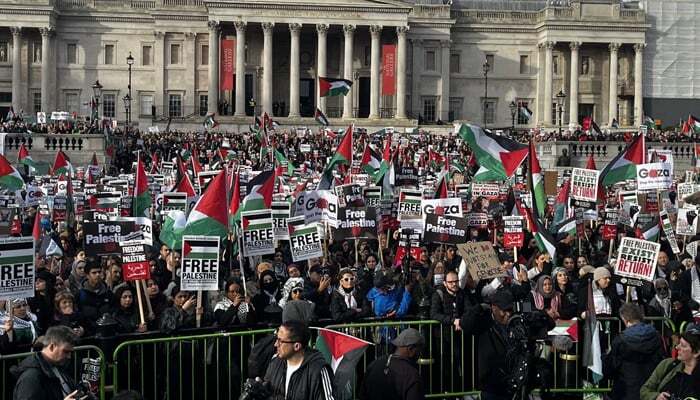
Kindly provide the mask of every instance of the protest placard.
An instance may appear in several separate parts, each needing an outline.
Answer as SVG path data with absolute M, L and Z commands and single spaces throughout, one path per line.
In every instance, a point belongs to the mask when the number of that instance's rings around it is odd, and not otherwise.
M 655 191 L 650 192 L 645 192 L 645 212 L 650 213 L 658 213 L 659 211 L 658 193 Z
M 597 189 L 600 172 L 596 170 L 577 168 L 573 168 L 571 178 L 571 197 L 578 200 L 593 202 L 597 202 Z
M 328 190 L 313 190 L 299 193 L 294 203 L 294 216 L 304 215 L 307 223 L 318 222 L 328 223 L 332 227 L 337 226 L 338 197 Z
M 338 213 L 338 227 L 334 230 L 333 239 L 339 241 L 344 240 L 361 238 L 366 239 L 377 239 L 377 223 L 376 212 L 374 208 L 363 207 L 359 208 L 350 208 L 340 207 Z
M 128 221 L 123 222 L 111 221 L 95 221 L 83 222 L 84 240 L 84 248 L 86 255 L 93 257 L 114 254 L 121 254 L 120 242 L 128 241 L 124 237 L 138 230 L 135 226 L 134 222 Z
M 366 207 L 372 207 L 378 210 L 381 206 L 381 193 L 382 187 L 378 186 L 363 187 L 363 194 Z
M 500 263 L 496 254 L 492 242 L 481 242 L 463 243 L 457 245 L 458 251 L 466 265 L 469 266 L 469 272 L 476 283 L 483 279 L 490 279 L 503 276 L 505 275 L 500 266 Z
M 145 245 L 151 246 L 153 245 L 153 241 L 152 237 L 153 233 L 152 221 L 150 218 L 142 217 L 109 217 L 109 221 L 126 222 L 134 222 L 136 230 L 140 230 L 143 235 L 143 240 Z
M 412 218 L 421 216 L 421 211 L 422 193 L 420 190 L 408 189 L 402 189 L 400 193 L 398 207 L 398 220 L 400 221 L 402 218 L 407 217 Z
M 455 185 L 455 191 L 457 196 L 461 199 L 463 203 L 469 202 L 471 197 L 471 185 L 469 184 L 459 184 Z
M 67 215 L 67 197 L 64 195 L 57 195 L 53 198 L 52 219 L 54 221 L 66 221 Z
M 605 217 L 602 234 L 604 240 L 614 240 L 617 235 L 618 211 L 615 209 L 605 209 Z
M 25 207 L 34 206 L 38 206 L 45 197 L 44 193 L 39 186 L 32 185 L 27 183 L 26 188 L 26 192 L 24 202 Z
M 288 240 L 289 236 L 287 226 L 287 220 L 290 216 L 290 204 L 285 201 L 273 201 L 271 205 L 272 216 L 273 222 L 273 232 L 275 240 Z
M 124 242 L 120 243 L 122 255 L 122 276 L 125 281 L 142 280 L 150 279 L 150 264 L 146 255 L 145 245 L 136 241 L 134 242 Z
M 672 184 L 672 165 L 665 163 L 648 163 L 646 164 L 640 164 L 636 165 L 637 190 L 654 190 L 658 189 L 662 190 L 669 189 Z
M 479 212 L 473 212 L 468 214 L 467 213 L 467 218 L 468 226 L 471 227 L 484 228 L 488 226 L 488 214 Z
M 471 193 L 473 198 L 483 197 L 490 199 L 496 199 L 500 196 L 500 192 L 499 185 L 494 183 L 475 183 L 477 182 L 471 184 Z
M 405 166 L 398 168 L 395 174 L 395 186 L 406 186 L 417 187 L 418 185 L 419 177 L 418 170 L 414 167 Z
M 287 225 L 290 239 L 290 249 L 292 254 L 292 258 L 294 262 L 304 261 L 313 258 L 323 257 L 323 250 L 321 238 L 317 223 L 306 224 L 303 216 L 298 216 L 287 219 Z
M 9 237 L 0 239 L 0 299 L 23 298 L 34 297 L 35 293 L 34 241 L 33 237 Z
M 120 199 L 119 211 L 119 215 L 123 217 L 127 217 L 131 216 L 132 207 L 133 201 L 133 197 L 131 196 L 122 196 Z
M 394 264 L 401 262 L 406 255 L 410 255 L 414 260 L 419 260 L 422 253 L 421 242 L 421 232 L 411 229 L 402 229 L 400 230 L 397 250 L 394 259 Z
M 687 244 L 685 247 L 684 251 L 688 253 L 694 260 L 697 255 L 698 246 L 700 243 L 700 241 L 694 241 L 692 242 Z
M 467 235 L 468 227 L 467 220 L 464 218 L 445 215 L 424 214 L 425 223 L 423 233 L 424 240 L 429 243 L 437 243 L 454 244 L 463 243 Z
M 583 213 L 584 215 L 583 209 L 577 207 L 574 211 L 575 220 L 576 226 L 576 233 L 579 238 L 583 238 L 584 236 L 584 222 Z
M 219 266 L 219 256 L 220 238 L 217 236 L 194 236 L 184 235 L 182 245 L 182 257 L 181 284 L 182 290 L 191 291 L 197 291 L 218 290 Z
M 659 162 L 666 163 L 672 165 L 674 164 L 673 150 L 669 149 L 657 149 L 647 148 L 647 160 L 653 160 L 655 155 Z
M 340 185 L 335 187 L 336 196 L 338 196 L 338 202 L 339 207 L 365 207 L 365 202 L 363 196 L 363 192 L 361 186 L 357 184 L 347 184 L 345 185 Z
M 658 255 L 661 246 L 660 244 L 644 240 L 624 237 L 620 245 L 614 271 L 615 275 L 634 279 L 638 279 L 646 281 L 653 281 L 655 273 Z
M 503 216 L 504 229 L 503 238 L 503 248 L 510 249 L 517 247 L 522 247 L 524 244 L 525 233 L 524 235 L 524 218 L 521 216 Z
M 167 192 L 163 193 L 157 198 L 156 203 L 157 210 L 163 214 L 167 214 L 168 211 L 175 210 L 179 210 L 187 213 L 187 208 L 188 202 L 187 193 L 183 192 Z
M 425 199 L 421 200 L 421 212 L 424 217 L 427 214 L 445 215 L 461 217 L 463 216 L 462 211 L 462 201 L 458 198 L 445 198 L 441 199 Z
M 674 254 L 679 254 L 681 253 L 677 242 L 671 221 L 667 211 L 662 209 L 659 214 L 663 230 L 671 247 Z
M 682 208 L 678 209 L 676 225 L 676 234 L 681 235 L 692 236 L 697 233 L 698 219 L 698 211 L 694 208 L 690 208 L 688 204 Z
M 274 232 L 272 218 L 272 213 L 270 209 L 241 212 L 243 232 L 243 254 L 246 256 L 253 256 L 270 254 L 274 254 L 275 250 L 274 237 Z

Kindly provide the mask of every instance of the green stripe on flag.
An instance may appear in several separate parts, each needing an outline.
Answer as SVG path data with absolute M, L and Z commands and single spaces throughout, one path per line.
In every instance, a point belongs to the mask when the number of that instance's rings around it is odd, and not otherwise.
M 0 257 L 0 265 L 7 265 L 18 264 L 33 263 L 34 261 L 34 256 L 32 255 L 25 255 L 27 256 Z

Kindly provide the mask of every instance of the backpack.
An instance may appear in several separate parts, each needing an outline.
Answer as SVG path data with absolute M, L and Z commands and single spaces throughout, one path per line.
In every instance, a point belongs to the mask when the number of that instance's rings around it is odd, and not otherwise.
M 252 348 L 248 360 L 248 378 L 264 377 L 265 373 L 270 362 L 275 353 L 275 349 L 274 344 L 277 337 L 273 334 L 269 334 L 258 340 Z

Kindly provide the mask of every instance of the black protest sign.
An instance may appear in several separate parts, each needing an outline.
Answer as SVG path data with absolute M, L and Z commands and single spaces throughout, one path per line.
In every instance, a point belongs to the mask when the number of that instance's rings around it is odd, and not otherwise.
M 521 216 L 503 216 L 504 229 L 503 242 L 504 248 L 509 249 L 516 247 L 522 247 L 524 244 L 525 233 L 524 235 L 524 218 Z
M 339 204 L 340 207 L 353 207 L 353 208 L 365 206 L 365 201 L 363 197 L 363 193 L 362 188 L 359 184 L 338 185 L 335 189 Z
M 121 255 L 122 250 L 119 244 L 129 239 L 126 236 L 140 230 L 136 227 L 134 222 L 98 221 L 96 222 L 84 222 L 83 226 L 84 236 L 84 249 L 87 256 L 100 256 L 104 255 L 117 254 Z
M 428 243 L 434 242 L 439 243 L 454 244 L 463 243 L 467 235 L 468 228 L 468 224 L 465 218 L 449 216 L 445 215 L 425 214 L 424 236 L 424 240 Z
M 334 230 L 334 240 L 339 240 L 356 239 L 360 238 L 365 239 L 377 239 L 377 224 L 376 211 L 374 208 L 362 207 L 360 208 L 339 208 L 338 215 L 338 228 Z
M 64 195 L 56 195 L 53 200 L 53 214 L 52 221 L 65 221 L 67 217 L 67 197 Z
M 419 178 L 417 169 L 413 167 L 402 167 L 398 169 L 395 175 L 395 186 L 406 186 L 417 187 L 418 185 Z
M 146 255 L 145 245 L 137 242 L 124 242 L 120 244 L 122 252 L 122 273 L 124 281 L 143 280 L 150 279 L 150 265 Z

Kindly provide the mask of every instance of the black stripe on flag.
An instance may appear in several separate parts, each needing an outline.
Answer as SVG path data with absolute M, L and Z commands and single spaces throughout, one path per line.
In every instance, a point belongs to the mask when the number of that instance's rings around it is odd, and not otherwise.
M 0 244 L 0 249 L 4 250 L 5 251 L 14 250 L 33 249 L 34 245 L 32 241 L 26 241 L 22 242 L 9 242 Z
M 186 243 L 192 247 L 203 247 L 214 248 L 218 248 L 219 244 L 217 241 L 205 240 L 185 240 Z

